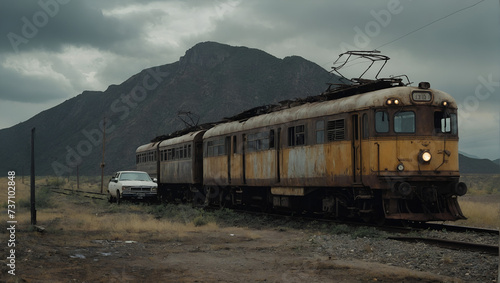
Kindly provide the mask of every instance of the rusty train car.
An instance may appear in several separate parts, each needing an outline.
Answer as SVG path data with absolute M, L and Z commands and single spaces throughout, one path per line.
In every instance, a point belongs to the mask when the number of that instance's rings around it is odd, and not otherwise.
M 265 113 L 217 124 L 213 127 L 174 138 L 141 146 L 137 150 L 137 169 L 148 172 L 159 179 L 159 194 L 168 199 L 196 200 L 220 206 L 256 206 L 261 208 L 312 212 L 335 218 L 358 218 L 368 220 L 390 219 L 412 221 L 456 220 L 464 218 L 456 197 L 466 194 L 467 186 L 459 181 L 457 104 L 450 94 L 431 88 L 428 83 L 420 83 L 418 87 L 403 85 L 400 80 L 379 79 L 345 91 L 325 93 L 314 100 L 281 105 Z

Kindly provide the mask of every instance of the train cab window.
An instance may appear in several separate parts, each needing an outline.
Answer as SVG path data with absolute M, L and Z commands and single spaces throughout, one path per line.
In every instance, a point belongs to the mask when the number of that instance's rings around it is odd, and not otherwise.
M 293 146 L 304 145 L 305 143 L 305 126 L 303 125 L 299 125 L 297 126 L 288 128 L 288 146 Z
M 394 115 L 394 131 L 397 133 L 414 133 L 415 131 L 415 113 L 411 111 L 402 111 L 404 112 L 399 112 Z
M 316 143 L 319 144 L 325 143 L 324 142 L 324 121 L 322 120 L 318 121 L 316 121 Z
M 435 132 L 438 133 L 450 133 L 456 136 L 458 127 L 457 122 L 457 115 L 453 113 L 454 114 L 446 114 L 442 111 L 438 111 L 434 113 L 434 124 Z
M 375 113 L 375 129 L 377 133 L 387 133 L 389 130 L 389 116 L 387 112 L 385 111 L 379 111 Z

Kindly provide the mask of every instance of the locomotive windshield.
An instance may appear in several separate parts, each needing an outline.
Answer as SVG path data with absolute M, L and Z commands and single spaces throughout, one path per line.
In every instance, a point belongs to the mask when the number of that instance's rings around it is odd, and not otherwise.
M 403 112 L 399 112 L 394 115 L 394 131 L 397 133 L 414 133 L 415 131 L 415 113 L 411 111 L 405 111 Z

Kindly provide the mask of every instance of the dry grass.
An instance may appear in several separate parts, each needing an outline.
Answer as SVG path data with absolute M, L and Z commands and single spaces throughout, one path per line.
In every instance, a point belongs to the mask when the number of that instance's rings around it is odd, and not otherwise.
M 500 217 L 500 203 L 498 202 L 483 201 L 479 201 L 464 199 L 460 199 L 459 201 L 463 214 L 469 219 L 465 220 L 457 221 L 457 224 L 460 224 L 470 226 L 484 227 L 493 228 L 498 228 L 500 225 L 499 221 Z
M 156 219 L 153 215 L 148 213 L 149 208 L 145 205 L 128 203 L 124 203 L 120 205 L 110 204 L 105 200 L 91 200 L 79 198 L 77 195 L 73 196 L 61 195 L 49 192 L 51 207 L 37 207 L 37 224 L 46 228 L 49 233 L 60 233 L 70 235 L 75 233 L 92 235 L 93 233 L 107 236 L 109 240 L 135 240 L 146 241 L 162 239 L 180 241 L 190 233 L 215 231 L 219 228 L 214 221 L 207 219 L 203 225 L 196 225 L 192 222 L 184 223 L 162 219 Z M 29 230 L 31 223 L 30 207 L 20 206 L 19 203 L 29 203 L 30 193 L 29 178 L 25 178 L 25 185 L 21 182 L 20 178 L 16 178 L 16 218 L 20 230 Z M 37 196 L 42 190 L 42 186 L 48 184 L 54 185 L 57 179 L 44 177 L 37 180 Z M 0 178 L 0 192 L 7 192 L 7 182 L 7 178 Z M 7 193 L 0 200 L 0 205 L 5 208 L 7 204 Z M 96 188 L 95 184 L 82 184 L 81 188 Z M 60 186 L 66 188 L 65 183 Z
M 216 220 L 199 215 L 193 221 L 193 215 L 180 215 L 188 221 L 181 221 L 167 217 L 157 219 L 151 209 L 144 206 L 125 203 L 119 206 L 114 204 L 110 205 L 105 200 L 83 200 L 76 197 L 51 194 L 50 201 L 54 206 L 50 208 L 37 208 L 37 216 L 38 224 L 44 226 L 51 231 L 72 232 L 86 232 L 99 231 L 108 233 L 110 238 L 119 239 L 141 238 L 146 234 L 155 239 L 165 238 L 178 240 L 193 232 L 219 229 Z M 457 224 L 482 227 L 496 228 L 500 226 L 500 193 L 487 194 L 475 191 L 458 199 L 464 215 L 469 219 L 462 221 L 458 221 Z M 24 178 L 24 185 L 21 181 L 21 177 L 16 176 L 16 218 L 21 227 L 29 227 L 30 221 L 30 214 L 29 207 L 22 207 L 21 203 L 28 203 L 30 195 L 29 184 L 29 177 Z M 41 190 L 42 185 L 58 185 L 67 188 L 75 185 L 74 180 L 67 181 L 53 177 L 39 177 L 37 181 L 37 195 Z M 80 189 L 99 191 L 100 178 L 87 178 L 89 182 L 81 183 Z M 7 208 L 7 188 L 8 179 L 4 176 L 0 181 L 0 192 L 6 192 L 0 198 L 0 207 Z M 186 214 L 192 214 L 196 215 L 197 211 L 187 211 Z M 255 238 L 249 234 L 250 239 Z M 233 217 L 228 214 L 224 216 Z

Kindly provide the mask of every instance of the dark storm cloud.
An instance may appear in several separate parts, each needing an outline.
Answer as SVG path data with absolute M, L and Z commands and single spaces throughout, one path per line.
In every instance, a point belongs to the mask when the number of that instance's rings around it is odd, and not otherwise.
M 104 90 L 110 84 L 118 84 L 142 69 L 152 66 L 174 62 L 188 49 L 201 41 L 212 41 L 260 49 L 277 57 L 299 55 L 329 70 L 333 62 L 344 49 L 369 50 L 376 48 L 391 58 L 380 75 L 385 76 L 407 74 L 415 85 L 420 81 L 429 81 L 433 87 L 451 93 L 468 116 L 463 116 L 461 145 L 481 156 L 481 149 L 474 148 L 475 125 L 479 120 L 484 121 L 481 127 L 498 130 L 498 121 L 491 120 L 500 105 L 500 77 L 498 68 L 500 64 L 499 1 L 443 0 L 439 1 L 383 0 L 349 1 L 307 0 L 197 0 L 193 1 L 115 0 L 36 0 L 31 1 L 0 1 L 0 56 L 0 100 L 35 102 L 46 107 L 45 101 L 62 101 L 87 89 Z M 24 37 L 26 42 L 17 43 L 17 54 L 12 42 L 13 34 Z M 346 75 L 351 78 L 359 75 L 357 68 L 351 68 Z M 35 34 L 22 35 L 31 31 L 29 25 L 35 25 Z M 483 87 L 477 92 L 485 79 L 489 88 Z
M 56 79 L 37 75 L 26 76 L 18 74 L 0 67 L 0 86 L 1 84 L 0 100 L 4 103 L 11 101 L 33 103 L 40 103 L 53 100 L 61 99 L 67 97 L 68 88 L 61 84 L 61 82 Z
M 104 49 L 109 49 L 130 38 L 137 38 L 140 34 L 140 28 L 131 23 L 123 22 L 113 18 L 105 17 L 99 7 L 93 6 L 88 1 L 48 0 L 38 1 L 17 1 L 1 2 L 4 6 L 0 11 L 0 16 L 2 23 L 0 30 L 2 37 L 0 44 L 0 52 L 20 52 L 41 49 L 59 52 L 64 45 L 73 45 L 80 46 L 88 45 Z

